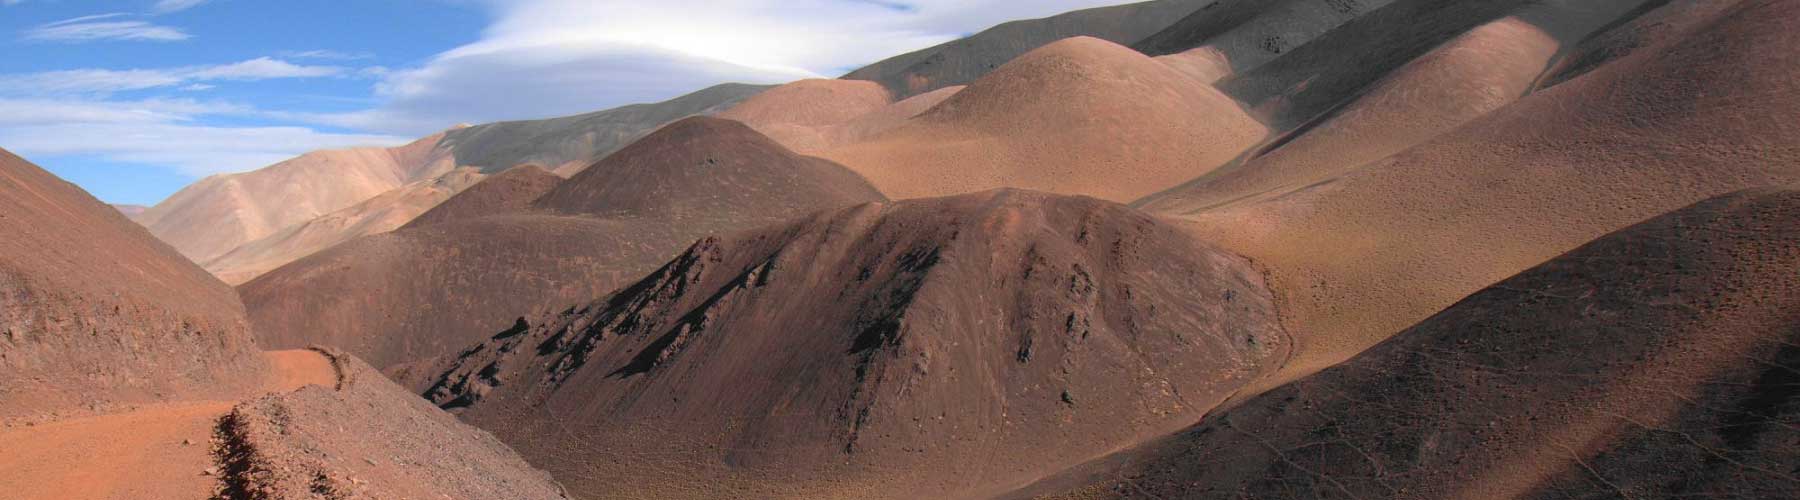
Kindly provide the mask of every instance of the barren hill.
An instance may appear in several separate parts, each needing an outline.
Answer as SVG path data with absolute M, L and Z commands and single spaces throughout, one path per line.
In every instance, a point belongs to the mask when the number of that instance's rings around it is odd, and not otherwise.
M 1140 200 L 1137 205 L 1153 211 L 1193 212 L 1279 189 L 1292 189 L 1318 182 L 1402 151 L 1513 102 L 1527 93 L 1560 50 L 1559 42 L 1539 28 L 1513 17 L 1478 27 L 1401 67 L 1317 125 L 1292 132 L 1287 138 L 1271 143 L 1267 152 L 1217 170 L 1172 190 Z
M 209 177 L 185 188 L 135 219 L 195 262 L 208 262 L 244 244 L 362 202 L 411 182 L 436 177 L 454 168 L 454 160 L 435 150 L 442 135 L 434 135 L 400 148 L 363 148 L 314 152 L 251 172 Z
M 241 245 L 229 252 L 204 264 L 209 271 L 227 283 L 240 284 L 295 260 L 357 237 L 387 232 L 397 228 L 485 177 L 474 169 L 465 167 L 450 171 L 436 178 L 404 185 L 357 204 L 281 230 L 259 239 Z
M 658 103 L 629 105 L 591 113 L 551 119 L 492 123 L 455 130 L 446 135 L 445 144 L 460 165 L 477 166 L 489 174 L 526 163 L 541 165 L 561 175 L 567 176 L 665 125 L 686 117 L 711 115 L 727 109 L 769 88 L 765 86 L 738 84 L 722 84 Z
M 1094 38 L 1071 38 L 1034 50 L 991 73 L 931 109 L 872 139 L 821 153 L 866 176 L 887 195 L 900 199 L 973 192 L 1002 187 L 1022 188 L 1127 201 L 1174 186 L 1224 164 L 1265 137 L 1267 131 L 1226 96 L 1164 64 L 1122 46 Z
M 404 228 L 411 228 L 454 221 L 515 212 L 526 209 L 536 199 L 564 180 L 536 165 L 527 164 L 511 168 L 486 178 L 451 197 L 405 224 Z
M 1110 477 L 1065 498 L 1790 498 L 1800 493 L 1800 481 L 1790 473 L 1800 466 L 1795 396 L 1800 364 L 1800 239 L 1800 190 L 1758 190 L 1721 196 L 1609 235 L 1481 291 L 1346 363 L 1246 401 L 1193 429 L 1129 454 L 1123 469 L 1086 471 Z
M 250 337 L 243 307 L 231 289 L 206 273 L 113 208 L 21 158 L 0 149 L 0 421 L 58 411 L 102 409 L 112 404 L 225 394 L 257 382 L 265 368 Z
M 1800 150 L 1780 145 L 1800 142 L 1800 125 L 1776 117 L 1800 112 L 1800 5 L 1789 2 L 1695 2 L 1706 7 L 1679 20 L 1686 26 L 1655 46 L 1641 48 L 1575 79 L 1527 97 L 1415 148 L 1314 183 L 1271 191 L 1221 207 L 1172 213 L 1189 218 L 1198 234 L 1267 265 L 1290 331 L 1305 332 L 1289 375 L 1302 374 L 1337 363 L 1480 288 L 1604 234 L 1701 199 L 1741 189 L 1800 182 Z
M 910 53 L 895 56 L 849 73 L 843 79 L 875 81 L 888 89 L 898 98 L 904 98 L 948 87 L 968 84 L 1027 52 L 1063 39 L 1073 37 L 1093 37 L 1124 45 L 1131 45 L 1162 30 L 1198 9 L 1210 6 L 1218 0 L 1158 0 L 1145 2 L 1080 10 L 1041 19 L 1014 21 L 998 25 L 970 36 Z
M 954 197 L 857 206 L 733 237 L 703 239 L 652 275 L 601 300 L 515 325 L 456 357 L 429 397 L 500 436 L 584 497 L 768 498 L 773 497 L 921 498 L 970 497 L 999 492 L 1076 462 L 1191 423 L 1245 382 L 1273 367 L 1286 345 L 1258 273 L 1243 259 L 1196 242 L 1168 224 L 1123 206 L 1088 198 L 1003 190 Z
M 487 336 L 533 310 L 587 302 L 649 272 L 701 236 L 745 230 L 818 211 L 884 199 L 857 175 L 827 161 L 798 156 L 741 124 L 713 118 L 689 118 L 660 130 L 559 184 L 525 212 L 428 225 L 351 241 L 276 270 L 239 287 L 262 342 L 270 346 L 332 345 L 346 349 L 382 369 L 455 351 Z
M 771 89 L 717 116 L 746 124 L 792 150 L 809 154 L 867 140 L 896 127 L 943 102 L 962 90 L 962 86 L 947 87 L 893 102 L 885 89 L 871 82 L 852 80 L 802 80 Z

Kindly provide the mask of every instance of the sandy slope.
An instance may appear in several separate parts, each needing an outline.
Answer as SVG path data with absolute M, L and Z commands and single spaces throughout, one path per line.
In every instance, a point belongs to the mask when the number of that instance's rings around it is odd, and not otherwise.
M 1227 166 L 1174 189 L 1142 200 L 1136 204 L 1152 211 L 1190 213 L 1277 189 L 1293 189 L 1324 180 L 1407 149 L 1510 103 L 1525 95 L 1559 50 L 1559 43 L 1541 30 L 1516 18 L 1509 18 L 1481 26 L 1428 53 L 1394 72 L 1319 126 L 1295 132 L 1299 137 L 1281 143 L 1272 151 L 1241 164 Z
M 364 201 L 414 181 L 433 178 L 454 168 L 454 160 L 437 146 L 443 134 L 436 134 L 399 148 L 364 148 L 313 152 L 251 172 L 209 177 L 187 187 L 134 219 L 195 262 L 207 262 L 241 245 Z
M 229 284 L 240 284 L 295 260 L 358 237 L 391 231 L 405 224 L 466 188 L 482 180 L 484 176 L 475 169 L 465 167 L 450 171 L 439 177 L 402 186 L 357 204 L 281 230 L 260 239 L 246 243 L 204 264 L 207 270 Z
M 1800 490 L 1796 394 L 1800 375 L 1800 234 L 1800 190 L 1767 189 L 1725 195 L 1619 231 L 1487 288 L 1344 364 L 1244 402 L 1194 428 L 1131 454 L 1122 468 L 1095 471 L 1100 481 L 1070 498 L 1364 498 L 1449 499 L 1526 498 L 1793 498 Z
M 1800 126 L 1784 118 L 1800 106 L 1800 3 L 1745 1 L 1718 14 L 1684 18 L 1692 30 L 1660 46 L 1642 49 L 1580 78 L 1533 95 L 1404 153 L 1298 189 L 1275 191 L 1229 206 L 1186 215 L 1196 233 L 1269 266 L 1289 330 L 1300 339 L 1300 355 L 1283 380 L 1337 363 L 1476 290 L 1605 233 L 1694 201 L 1738 189 L 1800 181 Z
M 821 153 L 862 174 L 889 196 L 901 199 L 975 192 L 1003 186 L 1127 201 L 1170 187 L 1225 163 L 1265 136 L 1266 131 L 1226 96 L 1176 70 L 1122 46 L 1094 38 L 1070 38 L 1035 50 L 994 71 L 930 110 L 869 140 Z

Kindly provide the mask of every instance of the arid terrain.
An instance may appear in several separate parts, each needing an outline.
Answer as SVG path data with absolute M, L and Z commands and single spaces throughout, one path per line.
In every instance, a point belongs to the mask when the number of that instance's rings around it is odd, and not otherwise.
M 1800 488 L 1800 176 L 1800 0 L 1161 0 L 1099 7 L 960 32 L 831 78 L 692 85 L 674 99 L 552 118 L 458 126 L 402 146 L 315 151 L 256 170 L 205 177 L 153 206 L 110 205 L 21 157 L 0 150 L 0 497 L 288 499 L 490 498 L 609 499 L 1796 498 Z M 544 41 L 588 41 L 588 34 L 550 33 Z

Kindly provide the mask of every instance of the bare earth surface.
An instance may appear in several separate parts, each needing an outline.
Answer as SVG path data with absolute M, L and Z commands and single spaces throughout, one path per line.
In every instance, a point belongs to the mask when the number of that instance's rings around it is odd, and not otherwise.
M 1224 94 L 1178 70 L 1122 46 L 1099 39 L 1080 37 L 1067 39 L 1038 48 L 993 71 L 931 109 L 869 139 L 820 153 L 860 173 L 890 197 L 904 199 L 971 193 L 998 188 L 1019 188 L 1127 202 L 1177 185 L 1227 163 L 1267 136 L 1267 130 Z
M 219 418 L 231 410 L 236 400 L 166 402 L 144 405 L 128 411 L 34 425 L 0 428 L 0 489 L 10 499 L 198 499 L 212 496 L 219 480 L 210 443 Z M 265 352 L 272 371 L 259 392 L 288 392 L 310 384 L 334 386 L 338 379 L 329 359 L 314 350 Z
M 1800 182 L 1800 128 L 1774 111 L 1800 108 L 1800 2 L 1706 2 L 1702 13 L 1680 19 L 1687 28 L 1582 76 L 1527 97 L 1400 154 L 1310 184 L 1271 191 L 1221 207 L 1170 213 L 1190 220 L 1197 234 L 1267 265 L 1289 330 L 1297 336 L 1299 356 L 1286 372 L 1295 377 L 1340 362 L 1487 285 L 1617 229 L 1712 196 L 1741 189 Z
M 728 238 L 706 238 L 650 276 L 607 298 L 538 319 L 525 320 L 451 359 L 429 396 L 466 420 L 496 433 L 584 498 L 973 498 L 1014 488 L 1067 466 L 1190 424 L 1243 384 L 1277 366 L 1286 346 L 1259 274 L 1242 259 L 1194 241 L 1169 224 L 1121 205 L 1090 198 L 1003 190 L 961 196 L 858 206 Z
M 1242 498 L 1565 499 L 1588 498 L 1793 498 L 1800 493 L 1800 445 L 1800 288 L 1800 190 L 1764 189 L 1726 195 L 1626 228 L 1481 291 L 1356 358 L 1207 418 L 1206 423 L 1127 455 L 1122 466 L 1086 471 L 1093 484 L 1058 498 Z

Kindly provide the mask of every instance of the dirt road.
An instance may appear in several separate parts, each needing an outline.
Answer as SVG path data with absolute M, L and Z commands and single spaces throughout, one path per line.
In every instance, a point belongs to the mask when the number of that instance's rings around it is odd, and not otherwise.
M 210 450 L 210 437 L 218 419 L 229 411 L 238 401 L 185 401 L 143 406 L 126 412 L 0 430 L 0 492 L 12 499 L 203 499 L 212 494 L 217 479 L 208 472 L 214 465 Z M 262 391 L 246 397 L 254 397 L 269 392 L 287 392 L 312 384 L 334 386 L 339 378 L 328 357 L 311 350 L 266 352 L 273 370 Z

